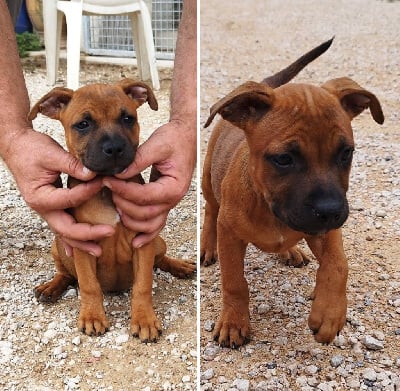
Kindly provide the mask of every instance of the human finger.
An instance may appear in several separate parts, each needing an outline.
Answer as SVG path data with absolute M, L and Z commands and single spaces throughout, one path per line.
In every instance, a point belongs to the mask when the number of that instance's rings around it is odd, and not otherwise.
M 40 187 L 37 192 L 25 195 L 25 200 L 32 209 L 39 211 L 45 211 L 49 209 L 66 209 L 77 206 L 90 198 L 101 190 L 102 186 L 102 182 L 101 178 L 99 178 L 88 182 L 84 182 L 72 188 L 57 188 L 52 185 L 48 185 Z
M 100 257 L 102 253 L 102 251 L 101 246 L 92 241 L 84 241 L 69 239 L 65 237 L 61 239 L 61 240 L 65 249 L 66 255 L 69 256 L 73 256 L 73 248 L 77 248 L 82 251 L 86 252 L 96 257 Z
M 166 176 L 161 176 L 157 181 L 143 184 L 138 184 L 133 182 L 125 181 L 114 178 L 108 177 L 103 180 L 103 184 L 119 196 L 139 205 L 166 204 L 174 206 L 181 198 L 182 193 L 185 195 L 184 186 L 179 186 L 179 183 L 174 178 Z
M 153 218 L 163 213 L 168 211 L 170 209 L 168 204 L 139 205 L 136 204 L 122 197 L 115 193 L 113 193 L 113 201 L 117 209 L 120 214 L 126 214 L 137 220 L 145 221 Z
M 132 162 L 130 166 L 121 173 L 116 175 L 117 178 L 123 179 L 127 179 L 132 177 L 140 173 L 153 164 L 161 162 L 166 160 L 170 157 L 173 152 L 169 144 L 166 143 L 164 139 L 160 139 L 160 137 L 150 137 L 149 139 L 139 146 L 136 152 L 134 161 Z
M 96 174 L 83 165 L 80 160 L 75 157 L 71 154 L 60 147 L 60 148 L 57 152 L 57 159 L 54 159 L 53 154 L 51 157 L 52 167 L 55 171 L 62 172 L 83 181 L 87 181 L 94 178 Z
M 152 219 L 145 221 L 140 221 L 133 219 L 131 216 L 124 214 L 121 215 L 121 220 L 124 226 L 135 232 L 139 233 L 152 234 L 156 234 L 160 232 L 164 227 L 166 222 L 167 214 L 163 214 L 159 215 Z
M 82 241 L 96 241 L 113 235 L 115 231 L 114 226 L 102 224 L 94 225 L 86 223 L 77 223 L 74 218 L 63 210 L 58 210 L 52 211 L 42 215 L 48 223 L 51 229 L 63 239 Z

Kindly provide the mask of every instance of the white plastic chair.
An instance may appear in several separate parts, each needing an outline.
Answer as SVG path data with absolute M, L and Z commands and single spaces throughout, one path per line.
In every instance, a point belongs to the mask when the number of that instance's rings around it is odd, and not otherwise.
M 80 50 L 82 27 L 82 14 L 106 15 L 128 14 L 131 20 L 133 40 L 135 47 L 139 77 L 143 80 L 151 80 L 154 89 L 160 89 L 158 73 L 156 66 L 156 62 L 151 20 L 148 8 L 143 0 L 73 0 L 69 1 L 55 0 L 43 0 L 44 38 L 45 44 L 47 75 L 49 84 L 55 85 L 59 62 L 59 53 L 62 25 L 63 12 L 66 16 L 67 32 L 67 87 L 76 90 L 79 86 Z

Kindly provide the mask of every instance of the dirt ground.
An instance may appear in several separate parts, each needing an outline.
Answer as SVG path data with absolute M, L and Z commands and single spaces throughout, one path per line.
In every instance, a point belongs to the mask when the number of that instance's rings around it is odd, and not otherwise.
M 281 69 L 314 46 L 335 35 L 332 47 L 316 61 L 308 66 L 295 80 L 319 85 L 331 78 L 348 76 L 376 94 L 381 101 L 385 117 L 384 126 L 377 125 L 367 111 L 353 121 L 356 146 L 349 195 L 351 214 L 344 227 L 344 244 L 350 267 L 348 287 L 348 309 L 347 322 L 340 336 L 329 347 L 316 343 L 306 323 L 311 303 L 308 298 L 313 288 L 317 266 L 315 260 L 305 268 L 293 269 L 279 263 L 276 257 L 249 247 L 245 260 L 246 275 L 250 288 L 251 342 L 237 350 L 219 347 L 212 339 L 212 329 L 220 310 L 219 264 L 201 269 L 201 390 L 400 390 L 400 354 L 400 222 L 399 218 L 400 190 L 399 170 L 400 162 L 399 94 L 400 80 L 399 61 L 400 47 L 399 38 L 400 3 L 374 0 L 334 1 L 303 0 L 299 1 L 233 1 L 201 0 L 201 125 L 207 119 L 209 107 L 235 87 L 248 80 L 259 81 Z M 203 157 L 211 130 L 201 129 L 201 151 Z
M 155 310 L 163 325 L 163 334 L 156 344 L 144 344 L 129 335 L 129 291 L 119 295 L 105 295 L 105 307 L 111 326 L 109 332 L 100 337 L 89 337 L 78 332 L 76 325 L 79 307 L 79 291 L 71 287 L 64 297 L 55 304 L 49 305 L 38 303 L 33 294 L 34 287 L 52 277 L 55 269 L 50 254 L 52 234 L 44 222 L 24 205 L 12 177 L 1 163 L 0 206 L 1 210 L 0 237 L 0 390 L 9 390 L 188 390 L 196 390 L 197 374 L 197 352 L 196 324 L 197 279 L 181 280 L 159 270 L 154 273 L 153 293 Z M 178 207 L 171 211 L 167 225 L 162 234 L 169 247 L 169 254 L 196 262 L 196 179 L 194 178 L 190 190 Z M 157 113 L 146 107 L 141 107 L 139 114 L 143 141 L 169 117 L 169 89 L 172 73 L 171 69 L 160 70 L 162 88 L 155 92 L 160 109 Z M 25 76 L 32 104 L 51 89 L 46 84 L 44 62 L 41 58 L 24 60 Z M 98 65 L 82 65 L 82 83 L 119 81 L 122 77 L 137 77 L 130 67 Z M 41 117 L 33 122 L 36 130 L 49 134 L 63 144 L 63 131 L 57 122 Z M 65 84 L 65 65 L 63 61 L 58 84 Z M 21 151 L 22 158 L 29 151 Z

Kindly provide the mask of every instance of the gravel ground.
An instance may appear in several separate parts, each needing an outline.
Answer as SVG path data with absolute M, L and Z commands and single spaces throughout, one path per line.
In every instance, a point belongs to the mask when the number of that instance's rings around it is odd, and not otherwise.
M 212 330 L 220 309 L 219 264 L 201 270 L 201 390 L 400 390 L 400 222 L 399 217 L 400 195 L 400 137 L 398 103 L 400 99 L 399 38 L 400 3 L 374 0 L 334 1 L 303 0 L 295 1 L 232 1 L 201 0 L 201 124 L 205 123 L 209 107 L 236 86 L 248 80 L 260 80 L 282 68 L 314 46 L 335 35 L 333 47 L 298 76 L 297 81 L 319 84 L 333 77 L 349 76 L 379 96 L 386 118 L 384 126 L 378 126 L 366 112 L 353 121 L 356 145 L 349 197 L 351 214 L 344 227 L 344 246 L 349 260 L 348 307 L 347 322 L 339 337 L 329 347 L 316 343 L 307 325 L 310 303 L 309 296 L 313 288 L 317 266 L 315 261 L 300 270 L 283 266 L 274 255 L 265 254 L 250 246 L 245 259 L 246 276 L 249 283 L 252 336 L 250 343 L 236 350 L 219 347 L 212 339 Z M 202 129 L 201 134 L 203 155 L 211 131 Z
M 163 324 L 163 334 L 157 344 L 143 344 L 128 335 L 129 325 L 129 292 L 118 295 L 105 295 L 105 306 L 111 325 L 110 331 L 101 337 L 89 337 L 78 332 L 76 325 L 79 307 L 79 292 L 72 287 L 59 302 L 52 305 L 38 303 L 33 294 L 33 287 L 52 278 L 55 270 L 50 253 L 52 234 L 45 223 L 34 213 L 26 207 L 9 173 L 1 162 L 0 167 L 0 206 L 2 216 L 0 222 L 0 390 L 191 390 L 196 389 L 197 364 L 196 314 L 197 280 L 181 280 L 161 271 L 155 271 L 153 287 L 155 309 Z M 176 209 L 172 210 L 166 227 L 162 234 L 169 245 L 169 254 L 196 261 L 196 187 L 194 179 L 189 193 Z M 159 100 L 160 111 L 155 113 L 143 106 L 139 113 L 143 139 L 147 138 L 151 131 L 168 119 L 168 99 L 171 70 L 161 70 L 162 88 L 155 93 Z M 43 59 L 24 60 L 25 76 L 32 104 L 51 89 L 46 84 Z M 127 67 L 95 65 L 84 65 L 82 83 L 117 81 L 124 76 L 135 77 Z M 57 122 L 42 118 L 35 120 L 35 128 L 52 136 L 62 143 L 63 131 Z M 64 67 L 58 84 L 62 85 L 65 81 Z

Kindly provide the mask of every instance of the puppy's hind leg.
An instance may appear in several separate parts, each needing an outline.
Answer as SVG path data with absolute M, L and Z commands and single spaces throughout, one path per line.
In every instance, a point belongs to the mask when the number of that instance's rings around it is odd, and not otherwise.
M 52 247 L 52 253 L 55 263 L 57 270 L 56 274 L 51 281 L 42 284 L 38 286 L 34 289 L 35 296 L 39 301 L 44 302 L 54 302 L 58 300 L 60 296 L 64 293 L 68 286 L 76 283 L 76 278 L 69 273 L 62 263 L 57 248 L 55 241 L 54 240 Z
M 195 273 L 196 269 L 196 265 L 188 262 L 184 260 L 177 259 L 169 257 L 165 254 L 166 252 L 166 245 L 164 241 L 161 237 L 156 237 L 154 241 L 155 249 L 155 258 L 154 267 L 158 267 L 162 270 L 170 273 L 176 277 L 181 278 L 189 278 Z
M 217 262 L 218 258 L 217 249 L 217 230 L 216 225 L 218 214 L 219 207 L 216 202 L 207 202 L 205 207 L 205 211 L 203 227 L 201 233 L 201 242 L 200 257 L 201 263 L 205 266 L 209 266 Z
M 302 267 L 307 265 L 310 261 L 309 257 L 297 246 L 293 246 L 285 252 L 279 254 L 280 259 L 288 266 L 295 267 Z

